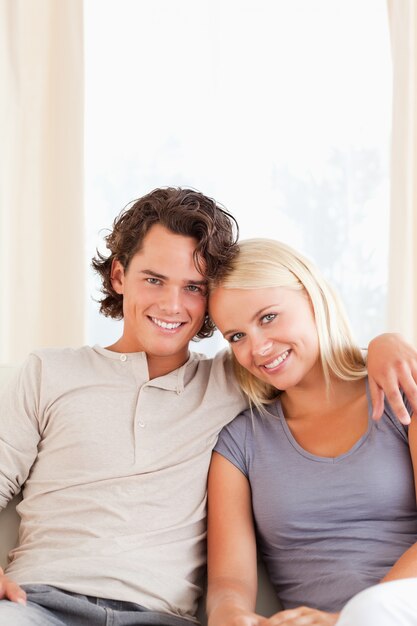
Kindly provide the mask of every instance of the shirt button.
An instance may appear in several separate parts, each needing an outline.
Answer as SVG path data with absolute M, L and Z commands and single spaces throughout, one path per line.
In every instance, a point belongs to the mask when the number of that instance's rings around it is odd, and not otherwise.
M 143 428 L 147 425 L 146 424 L 140 421 L 138 423 L 141 428 Z
M 121 354 L 120 356 L 120 360 L 123 362 L 125 362 L 127 359 L 127 355 L 125 354 Z

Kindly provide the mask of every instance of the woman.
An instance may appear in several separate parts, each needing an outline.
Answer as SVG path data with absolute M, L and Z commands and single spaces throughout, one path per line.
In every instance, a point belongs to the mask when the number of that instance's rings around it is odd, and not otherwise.
M 242 243 L 232 270 L 220 285 L 215 285 L 210 298 L 211 317 L 230 344 L 239 382 L 251 401 L 251 408 L 223 429 L 213 455 L 209 480 L 209 585 L 207 606 L 210 626 L 257 625 L 265 620 L 253 612 L 256 598 L 256 535 L 271 579 L 286 610 L 270 617 L 271 624 L 305 625 L 376 626 L 417 624 L 417 516 L 413 464 L 417 467 L 417 426 L 414 420 L 409 428 L 400 423 L 387 403 L 380 422 L 373 421 L 365 364 L 360 349 L 354 343 L 339 300 L 308 260 L 281 243 L 268 240 L 250 240 Z M 381 607 L 381 596 L 389 608 Z

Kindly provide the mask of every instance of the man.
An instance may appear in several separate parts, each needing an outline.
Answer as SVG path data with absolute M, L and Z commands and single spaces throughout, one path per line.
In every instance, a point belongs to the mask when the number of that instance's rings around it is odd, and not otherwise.
M 211 360 L 188 351 L 189 339 L 209 336 L 214 329 L 207 315 L 207 281 L 226 269 L 234 255 L 236 240 L 233 218 L 208 197 L 188 189 L 158 189 L 140 199 L 118 217 L 106 242 L 111 255 L 98 255 L 93 264 L 103 280 L 102 313 L 124 320 L 122 337 L 110 347 L 34 351 L 0 400 L 0 507 L 23 488 L 19 546 L 13 551 L 6 577 L 1 578 L 0 624 L 33 625 L 157 624 L 161 626 L 181 626 L 194 617 L 205 560 L 206 477 L 211 453 L 220 428 L 244 407 L 245 402 L 235 384 L 226 353 Z

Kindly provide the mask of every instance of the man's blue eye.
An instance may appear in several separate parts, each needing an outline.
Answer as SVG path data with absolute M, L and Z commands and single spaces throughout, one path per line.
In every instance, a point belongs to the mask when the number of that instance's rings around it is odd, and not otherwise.
M 160 284 L 160 280 L 156 278 L 150 277 L 145 280 L 148 282 L 148 283 L 153 285 Z
M 207 295 L 207 290 L 206 286 L 194 285 L 188 285 L 186 289 L 192 293 L 195 293 L 205 295 L 203 296 Z

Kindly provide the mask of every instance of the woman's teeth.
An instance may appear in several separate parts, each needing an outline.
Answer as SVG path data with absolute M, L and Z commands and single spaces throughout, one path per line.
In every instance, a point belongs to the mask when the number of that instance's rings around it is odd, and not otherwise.
M 276 367 L 281 363 L 287 358 L 289 354 L 289 350 L 287 350 L 278 357 L 275 360 L 268 364 L 267 364 L 263 366 L 267 369 L 272 369 Z

